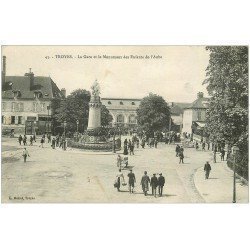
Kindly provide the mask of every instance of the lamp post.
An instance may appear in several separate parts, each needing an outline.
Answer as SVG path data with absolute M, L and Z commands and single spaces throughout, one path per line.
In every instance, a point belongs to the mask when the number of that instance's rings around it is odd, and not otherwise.
M 64 135 L 66 138 L 66 128 L 67 122 L 65 120 L 63 124 L 64 126 Z
M 237 145 L 235 145 L 232 147 L 232 151 L 234 159 L 233 163 L 234 167 L 233 183 L 233 203 L 236 203 L 236 157 L 238 150 L 239 152 L 239 147 L 238 149 Z
M 77 133 L 78 135 L 78 130 L 79 120 L 76 121 L 77 127 Z
M 115 129 L 114 127 L 113 140 L 113 153 L 116 153 L 115 138 Z
M 47 107 L 48 114 L 47 121 L 47 133 L 49 133 L 49 112 L 51 107 L 49 104 Z

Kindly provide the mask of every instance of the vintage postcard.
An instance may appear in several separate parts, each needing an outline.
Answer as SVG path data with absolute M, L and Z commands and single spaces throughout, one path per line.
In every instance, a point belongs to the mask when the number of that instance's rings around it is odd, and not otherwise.
M 2 203 L 245 203 L 249 203 L 248 184 L 248 46 L 2 46 L 1 54 L 2 66 L 2 77 L 1 106 L 2 118 L 1 157 Z

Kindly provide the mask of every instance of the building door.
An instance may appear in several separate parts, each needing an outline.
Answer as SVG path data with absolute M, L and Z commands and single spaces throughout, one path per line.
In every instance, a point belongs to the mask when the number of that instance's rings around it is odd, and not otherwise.
M 25 133 L 29 135 L 33 134 L 34 130 L 34 122 L 32 121 L 26 121 L 25 126 Z

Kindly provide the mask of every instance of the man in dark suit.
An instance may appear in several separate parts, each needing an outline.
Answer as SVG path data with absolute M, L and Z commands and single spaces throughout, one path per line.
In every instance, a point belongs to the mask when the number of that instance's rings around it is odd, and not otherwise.
M 135 175 L 132 171 L 131 169 L 130 172 L 128 175 L 129 180 L 128 181 L 129 185 L 129 189 L 130 193 L 133 193 L 134 185 L 136 181 Z
M 162 175 L 162 173 L 160 173 L 158 179 L 158 186 L 159 196 L 162 196 L 163 188 L 163 187 L 165 183 L 165 179 Z
M 209 178 L 210 170 L 211 172 L 211 167 L 208 161 L 207 161 L 204 167 L 205 175 L 205 179 L 208 179 Z
M 153 194 L 155 198 L 156 196 L 156 189 L 158 185 L 158 181 L 156 175 L 157 174 L 153 174 L 153 177 L 151 177 L 151 181 L 150 184 L 152 188 L 152 196 Z

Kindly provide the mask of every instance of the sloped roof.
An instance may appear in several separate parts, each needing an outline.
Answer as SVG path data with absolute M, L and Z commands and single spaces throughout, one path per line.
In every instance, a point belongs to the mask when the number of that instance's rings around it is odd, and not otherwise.
M 203 97 L 201 98 L 199 98 L 194 101 L 191 105 L 185 108 L 186 109 L 198 109 L 196 108 L 200 109 L 198 108 L 203 109 L 207 109 L 209 98 Z
M 62 93 L 61 92 L 57 86 L 50 77 L 38 76 L 34 76 L 34 86 L 31 90 L 30 87 L 30 77 L 28 76 L 6 76 L 5 78 L 5 82 L 2 87 L 2 98 L 13 98 L 13 91 L 20 91 L 21 97 L 20 95 L 20 99 L 34 99 L 34 92 L 38 91 L 42 93 L 43 99 L 50 99 L 56 97 L 63 97 Z
M 183 113 L 183 109 L 191 105 L 189 104 L 191 103 L 176 103 L 174 102 L 170 107 L 171 112 L 172 114 L 179 115 Z

